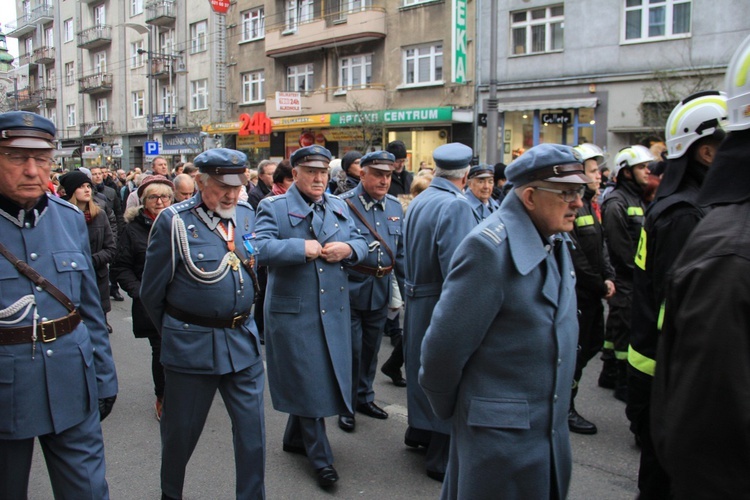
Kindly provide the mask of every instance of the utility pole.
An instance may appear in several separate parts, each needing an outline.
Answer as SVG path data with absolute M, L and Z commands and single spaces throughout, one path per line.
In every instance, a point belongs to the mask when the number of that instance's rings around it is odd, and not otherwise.
M 490 0 L 491 9 L 490 16 L 490 74 L 489 97 L 487 103 L 487 133 L 488 137 L 487 146 L 487 163 L 491 165 L 497 164 L 498 143 L 497 139 L 498 133 L 498 117 L 497 82 L 498 34 L 498 2 Z

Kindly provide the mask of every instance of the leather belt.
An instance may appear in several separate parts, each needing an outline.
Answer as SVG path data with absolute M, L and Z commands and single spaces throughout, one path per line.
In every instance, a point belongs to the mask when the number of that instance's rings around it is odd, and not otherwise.
M 361 265 L 350 266 L 350 269 L 363 274 L 374 276 L 377 278 L 381 278 L 391 273 L 393 266 L 381 267 L 377 268 Z
M 250 317 L 250 311 L 238 315 L 228 319 L 218 318 L 212 318 L 196 315 L 177 308 L 167 302 L 165 312 L 177 320 L 187 323 L 210 328 L 227 328 L 234 329 L 244 324 L 246 320 Z
M 74 331 L 81 321 L 80 315 L 77 311 L 73 311 L 64 317 L 54 320 L 37 323 L 37 339 L 45 343 L 51 342 Z M 0 328 L 0 345 L 8 345 L 30 343 L 34 341 L 32 338 L 33 326 L 30 325 L 22 327 Z

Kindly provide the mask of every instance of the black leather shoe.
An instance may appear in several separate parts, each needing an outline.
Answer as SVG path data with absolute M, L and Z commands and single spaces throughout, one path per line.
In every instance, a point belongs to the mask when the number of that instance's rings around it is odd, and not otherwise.
M 333 466 L 327 466 L 317 470 L 317 479 L 319 486 L 324 488 L 329 487 L 333 485 L 339 480 L 339 476 Z
M 436 471 L 427 470 L 426 473 L 428 477 L 437 481 L 442 482 L 443 482 L 445 477 L 445 473 L 441 473 Z
M 122 295 L 121 295 L 119 291 L 115 291 L 111 293 L 110 292 L 110 297 L 115 301 L 119 302 L 124 301 L 124 299 Z
M 399 387 L 403 387 L 407 386 L 406 381 L 403 377 L 400 369 L 389 365 L 387 361 L 381 368 L 381 372 L 387 376 L 392 379 L 393 384 Z
M 285 452 L 299 454 L 304 456 L 308 456 L 307 455 L 306 449 L 302 446 L 298 446 L 286 444 L 283 444 L 283 451 Z
M 358 412 L 376 419 L 387 419 L 389 414 L 379 407 L 373 402 L 369 402 L 367 403 L 362 403 L 357 405 L 356 410 Z
M 596 425 L 579 415 L 575 409 L 570 409 L 568 416 L 568 421 L 569 431 L 580 434 L 597 434 L 597 429 Z
M 355 428 L 355 420 L 354 416 L 348 415 L 339 415 L 338 420 L 338 424 L 339 428 L 347 432 L 352 432 Z

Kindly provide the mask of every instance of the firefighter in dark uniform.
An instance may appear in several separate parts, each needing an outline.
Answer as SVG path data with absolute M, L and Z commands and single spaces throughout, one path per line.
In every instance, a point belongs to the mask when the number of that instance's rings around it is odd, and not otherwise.
M 647 185 L 649 172 L 648 165 L 655 158 L 645 146 L 635 145 L 623 149 L 616 155 L 611 175 L 616 179 L 615 189 L 604 199 L 602 206 L 602 221 L 605 231 L 610 260 L 615 270 L 615 284 L 617 292 L 609 302 L 609 314 L 606 326 L 606 336 L 613 342 L 617 374 L 615 388 L 615 397 L 622 401 L 627 401 L 627 353 L 630 331 L 632 288 L 634 261 L 646 207 L 643 198 L 643 188 Z
M 651 431 L 657 457 L 669 476 L 672 498 L 747 498 L 750 494 L 750 435 L 748 424 L 750 420 L 750 273 L 750 115 L 750 37 L 746 37 L 728 65 L 725 82 L 728 115 L 727 136 L 720 146 L 699 193 L 697 205 L 713 207 L 691 233 L 668 276 L 665 291 L 664 319 L 658 346 L 651 404 Z
M 654 201 L 648 208 L 635 261 L 631 336 L 628 357 L 629 368 L 627 413 L 632 429 L 641 445 L 641 458 L 639 474 L 640 499 L 669 498 L 669 482 L 654 453 L 649 424 L 649 402 L 659 333 L 658 322 L 660 308 L 664 298 L 665 277 L 697 224 L 705 215 L 707 207 L 697 206 L 698 193 L 722 139 L 726 136 L 720 126 L 725 124 L 727 115 L 725 95 L 716 91 L 707 91 L 692 95 L 678 104 L 671 113 L 666 125 L 667 167 Z
M 583 369 L 586 365 L 602 348 L 604 331 L 604 308 L 602 300 L 611 298 L 615 294 L 614 273 L 606 249 L 600 213 L 595 203 L 601 178 L 599 163 L 604 160 L 604 153 L 597 145 L 586 143 L 575 148 L 581 155 L 584 165 L 585 175 L 593 180 L 587 186 L 582 200 L 583 206 L 578 209 L 574 228 L 570 234 L 574 244 L 571 253 L 577 278 L 576 288 L 579 316 L 579 333 L 578 348 L 568 419 L 569 431 L 582 434 L 594 434 L 598 431 L 596 425 L 579 415 L 574 403 Z

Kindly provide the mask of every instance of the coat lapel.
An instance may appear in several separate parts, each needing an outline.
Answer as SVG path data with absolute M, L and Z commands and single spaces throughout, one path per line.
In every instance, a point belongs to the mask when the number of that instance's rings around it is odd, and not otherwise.
M 286 194 L 288 202 L 287 201 L 289 222 L 292 227 L 295 227 L 301 223 L 309 220 L 308 217 L 312 210 L 308 204 L 304 200 L 294 184 L 288 189 Z

